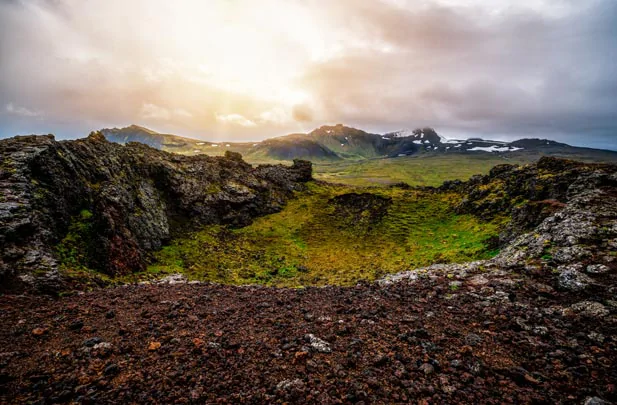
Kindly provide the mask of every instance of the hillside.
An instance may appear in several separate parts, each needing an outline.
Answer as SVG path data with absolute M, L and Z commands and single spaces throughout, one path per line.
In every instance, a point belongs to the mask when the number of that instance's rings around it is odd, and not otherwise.
M 160 150 L 187 155 L 206 154 L 212 156 L 223 156 L 226 151 L 237 152 L 243 154 L 247 154 L 249 150 L 253 147 L 253 143 L 224 143 L 209 142 L 196 139 L 169 134 L 162 134 L 141 126 L 135 125 L 122 128 L 105 128 L 98 131 L 103 134 L 108 141 L 123 144 L 131 142 L 139 142 Z
M 483 220 L 467 213 L 456 214 L 455 209 L 462 196 L 456 192 L 439 193 L 397 187 L 371 190 L 311 182 L 306 190 L 296 193 L 296 197 L 279 213 L 257 219 L 249 226 L 237 229 L 220 225 L 206 226 L 196 232 L 187 233 L 177 238 L 154 255 L 156 260 L 147 270 L 128 279 L 133 281 L 179 273 L 196 280 L 238 284 L 261 284 L 291 287 L 317 285 L 352 285 L 361 280 L 373 281 L 382 276 L 438 262 L 463 262 L 493 257 L 496 247 L 490 240 L 497 238 L 506 221 L 504 217 Z
M 124 144 L 131 142 L 137 142 L 142 143 L 157 149 L 180 147 L 182 147 L 195 141 L 191 139 L 169 134 L 161 134 L 144 127 L 136 125 L 132 125 L 124 128 L 102 129 L 101 132 L 109 141 Z
M 342 159 L 339 155 L 329 148 L 314 139 L 308 137 L 304 134 L 294 134 L 284 137 L 267 139 L 257 144 L 247 153 L 246 158 L 252 161 L 269 160 L 278 160 L 289 161 L 295 159 L 309 159 L 317 162 L 326 161 L 336 161 Z

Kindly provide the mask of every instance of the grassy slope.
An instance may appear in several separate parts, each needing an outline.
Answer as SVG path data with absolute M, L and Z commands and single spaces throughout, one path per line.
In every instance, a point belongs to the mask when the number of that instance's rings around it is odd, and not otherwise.
M 481 223 L 475 217 L 455 215 L 451 209 L 460 197 L 454 194 L 436 195 L 401 189 L 370 189 L 370 192 L 392 198 L 392 204 L 382 221 L 371 224 L 334 214 L 334 206 L 327 201 L 336 195 L 353 191 L 368 192 L 345 187 L 312 183 L 307 192 L 300 193 L 282 212 L 258 219 L 248 227 L 234 230 L 219 226 L 211 226 L 176 241 L 156 254 L 157 262 L 149 267 L 150 274 L 160 275 L 165 273 L 182 272 L 195 279 L 237 284 L 252 283 L 287 286 L 337 284 L 348 285 L 363 279 L 372 280 L 385 274 L 440 262 L 462 262 L 491 256 L 483 241 L 496 234 L 500 223 Z

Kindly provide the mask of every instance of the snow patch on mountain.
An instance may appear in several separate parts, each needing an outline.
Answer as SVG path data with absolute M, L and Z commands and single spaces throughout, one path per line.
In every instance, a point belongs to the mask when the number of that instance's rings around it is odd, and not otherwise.
M 415 136 L 414 131 L 406 129 L 401 130 L 397 131 L 396 131 L 391 134 L 391 136 L 395 138 L 399 138 L 410 137 Z
M 506 146 L 500 147 L 496 145 L 493 145 L 489 147 L 482 147 L 478 146 L 468 149 L 468 151 L 475 151 L 494 152 L 511 152 L 523 149 L 523 148 L 512 147 Z
M 417 144 L 426 143 L 435 143 L 430 140 L 426 139 L 425 136 L 428 138 L 429 134 L 425 133 L 425 129 L 408 130 L 410 129 L 403 129 L 385 135 L 381 137 L 385 139 L 388 138 L 401 138 L 412 137 L 417 139 L 412 142 Z M 432 131 L 430 132 L 437 135 L 439 139 L 438 143 L 445 144 L 460 144 L 465 142 L 464 140 L 450 139 Z

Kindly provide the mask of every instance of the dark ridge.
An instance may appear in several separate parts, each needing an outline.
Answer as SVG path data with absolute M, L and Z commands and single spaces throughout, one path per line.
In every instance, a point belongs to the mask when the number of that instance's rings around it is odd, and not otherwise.
M 0 183 L 2 199 L 0 203 L 0 285 L 14 284 L 18 276 L 30 276 L 34 273 L 52 275 L 53 280 L 41 279 L 46 288 L 57 282 L 55 245 L 69 234 L 79 231 L 84 244 L 82 260 L 91 268 L 112 275 L 119 275 L 144 269 L 151 251 L 157 249 L 175 233 L 206 224 L 220 223 L 243 226 L 258 216 L 279 211 L 295 190 L 303 187 L 303 183 L 311 179 L 311 162 L 296 161 L 293 166 L 272 165 L 253 167 L 243 161 L 238 153 L 230 153 L 223 157 L 209 157 L 204 155 L 189 157 L 172 154 L 154 149 L 140 143 L 130 142 L 123 146 L 109 142 L 101 132 L 95 132 L 84 140 L 57 142 L 50 136 L 35 136 L 17 137 L 0 141 Z

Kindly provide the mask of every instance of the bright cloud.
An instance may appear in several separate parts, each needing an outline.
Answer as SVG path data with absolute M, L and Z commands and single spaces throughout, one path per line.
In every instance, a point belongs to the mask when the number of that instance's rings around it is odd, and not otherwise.
M 167 120 L 171 119 L 172 115 L 168 109 L 158 106 L 154 104 L 147 103 L 142 106 L 141 115 L 142 118 L 147 120 L 151 119 L 158 120 Z
M 12 103 L 8 103 L 5 107 L 6 112 L 10 115 L 12 115 L 24 117 L 37 117 L 41 115 L 39 112 L 33 111 L 27 108 L 19 106 L 16 106 Z
M 216 114 L 216 119 L 220 122 L 226 124 L 238 125 L 244 127 L 252 127 L 256 126 L 256 123 L 250 120 L 239 114 Z

